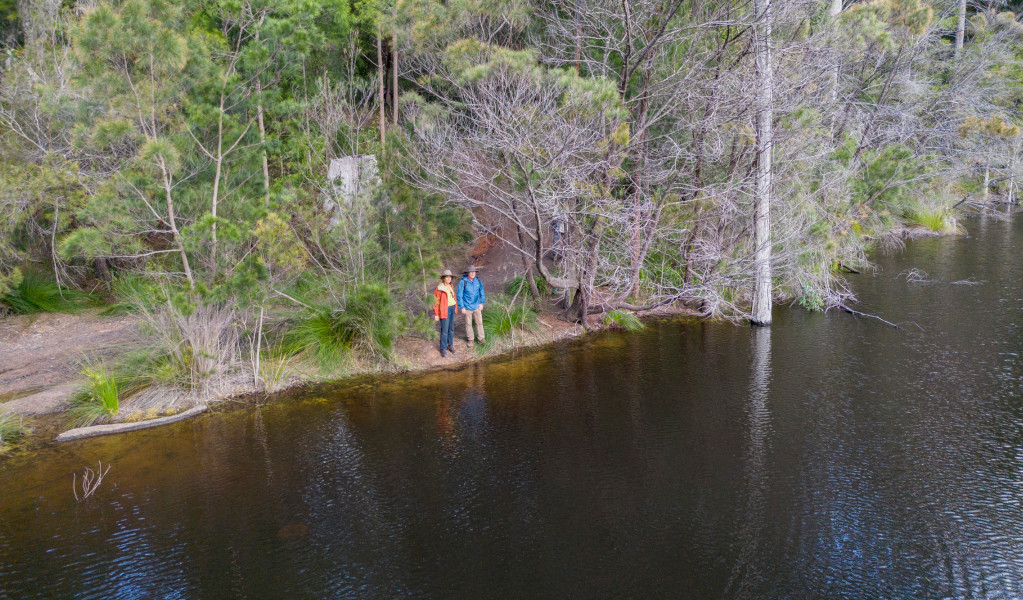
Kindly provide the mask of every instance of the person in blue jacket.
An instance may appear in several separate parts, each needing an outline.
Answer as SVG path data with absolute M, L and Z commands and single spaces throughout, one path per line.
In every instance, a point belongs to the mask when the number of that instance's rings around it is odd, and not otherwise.
M 483 283 L 477 276 L 477 266 L 471 266 L 466 269 L 458 285 L 456 296 L 460 308 L 465 316 L 468 346 L 472 348 L 475 336 L 480 343 L 485 343 L 485 334 L 482 321 L 482 312 L 486 298 Z M 473 322 L 475 322 L 476 331 L 474 336 Z

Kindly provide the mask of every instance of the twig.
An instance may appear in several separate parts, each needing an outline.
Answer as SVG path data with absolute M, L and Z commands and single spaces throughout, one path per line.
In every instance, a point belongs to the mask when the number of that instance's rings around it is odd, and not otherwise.
M 271 290 L 275 293 L 279 295 L 311 310 L 315 310 L 313 307 L 290 296 L 280 291 L 275 288 L 271 287 Z
M 100 486 L 105 476 L 110 468 L 109 464 L 104 471 L 101 461 L 98 461 L 98 467 L 96 471 L 86 466 L 83 476 L 81 487 L 83 494 L 79 499 L 78 491 L 77 476 L 73 473 L 73 491 L 76 502 L 81 502 L 89 498 Z
M 901 329 L 899 326 L 878 316 L 854 310 L 843 304 L 839 304 L 837 307 L 844 311 L 855 316 L 862 316 L 871 318 L 876 319 L 896 329 Z

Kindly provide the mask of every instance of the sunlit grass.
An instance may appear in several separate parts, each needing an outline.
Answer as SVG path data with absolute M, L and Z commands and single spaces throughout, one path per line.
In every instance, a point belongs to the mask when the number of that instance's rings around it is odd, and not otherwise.
M 606 326 L 623 329 L 627 331 L 636 331 L 641 329 L 645 326 L 634 313 L 618 310 L 611 310 L 604 314 L 603 322 Z
M 121 386 L 117 377 L 109 370 L 98 363 L 87 362 L 81 372 L 87 379 L 86 385 L 73 396 L 69 412 L 73 425 L 77 427 L 90 426 L 100 419 L 114 417 L 120 412 Z

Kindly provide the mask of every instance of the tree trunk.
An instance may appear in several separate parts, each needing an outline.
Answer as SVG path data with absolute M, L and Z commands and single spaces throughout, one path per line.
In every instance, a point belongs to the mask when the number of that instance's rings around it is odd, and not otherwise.
M 771 324 L 772 294 L 770 212 L 772 180 L 773 171 L 772 166 L 773 74 L 771 51 L 772 21 L 772 9 L 771 0 L 755 0 L 756 22 L 754 32 L 757 109 L 756 122 L 757 166 L 756 170 L 754 220 L 754 287 L 751 320 L 754 325 L 766 326 Z
M 574 58 L 575 69 L 577 76 L 581 70 L 582 41 L 582 26 L 579 14 L 580 8 L 577 4 L 574 8 L 573 13 L 575 29 L 575 46 L 573 60 Z
M 219 198 L 220 182 L 224 157 L 223 148 L 223 122 L 227 77 L 225 72 L 225 76 L 221 91 L 218 118 L 217 145 L 217 152 L 215 158 L 215 177 L 213 185 L 211 208 L 211 215 L 213 219 L 211 226 L 211 246 L 210 263 L 211 281 L 215 281 L 217 273 L 217 250 L 218 246 L 217 231 L 217 222 Z
M 983 200 L 985 203 L 988 201 L 990 178 L 990 160 L 987 160 L 985 164 L 984 180 L 983 189 Z
M 194 281 L 188 258 L 181 238 L 176 223 L 172 193 L 172 187 L 170 175 L 168 171 L 166 163 L 161 155 L 158 161 L 158 165 L 161 171 L 166 204 L 168 212 L 168 221 L 173 237 L 181 258 L 184 272 L 189 284 L 190 289 L 194 289 Z
M 268 166 L 268 154 L 266 148 L 266 133 L 264 121 L 264 114 L 262 90 L 261 74 L 258 74 L 256 78 L 257 114 L 257 120 L 259 136 L 259 140 L 262 156 L 262 164 L 264 195 L 265 206 L 269 209 L 270 201 L 270 182 Z M 255 43 L 258 48 L 260 42 L 260 27 L 262 26 L 265 16 L 265 14 L 260 17 L 259 26 L 256 30 L 255 39 Z
M 392 124 L 396 126 L 398 122 L 399 73 L 398 70 L 398 51 L 396 34 L 392 34 L 392 42 L 391 46 L 392 60 Z
M 98 257 L 93 260 L 94 270 L 98 279 L 106 283 L 110 283 L 112 280 L 107 259 L 104 257 Z
M 379 91 L 379 122 L 381 150 L 381 154 L 383 154 L 385 142 L 386 123 L 385 114 L 385 104 L 386 98 L 385 85 L 384 64 L 382 46 L 382 34 L 381 27 L 378 22 L 377 27 L 377 36 L 376 43 Z
M 958 13 L 957 26 L 954 47 L 954 57 L 958 57 L 963 47 L 965 31 L 966 15 L 966 0 L 958 0 Z
M 840 66 L 839 63 L 839 54 L 835 52 L 833 58 L 833 63 L 830 70 L 830 88 L 829 93 L 832 104 L 837 104 L 838 99 L 839 77 Z M 836 22 L 841 13 L 843 6 L 843 0 L 832 0 L 829 10 L 829 16 L 833 26 L 837 27 Z
M 530 295 L 535 300 L 540 300 L 540 295 L 532 274 L 533 269 L 528 259 L 525 254 L 519 253 L 524 270 L 524 276 L 528 284 Z M 521 227 L 516 223 L 516 230 L 519 246 L 522 249 L 526 248 L 525 237 Z

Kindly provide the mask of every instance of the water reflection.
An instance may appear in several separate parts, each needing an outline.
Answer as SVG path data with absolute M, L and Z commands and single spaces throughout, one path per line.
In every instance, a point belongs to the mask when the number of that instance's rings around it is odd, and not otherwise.
M 771 327 L 752 327 L 750 331 L 750 350 L 751 358 L 747 406 L 748 432 L 744 463 L 745 496 L 736 541 L 740 548 L 739 556 L 734 565 L 726 589 L 726 597 L 741 599 L 759 597 L 761 585 L 765 575 L 761 570 L 763 545 L 761 541 L 765 525 L 766 457 L 770 418 L 768 403 L 771 380 Z

